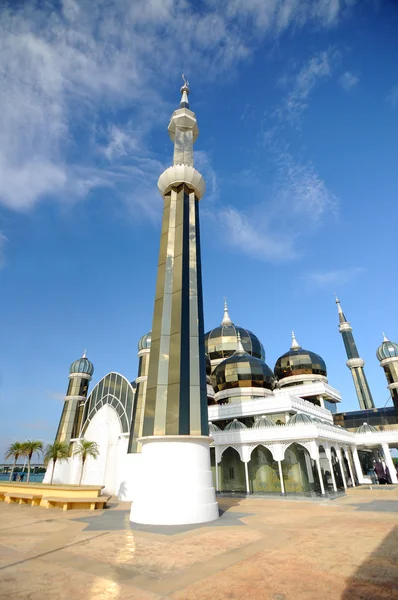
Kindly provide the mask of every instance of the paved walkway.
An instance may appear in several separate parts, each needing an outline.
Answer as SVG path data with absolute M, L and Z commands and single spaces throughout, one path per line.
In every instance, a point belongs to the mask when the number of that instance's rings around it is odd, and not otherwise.
M 251 498 L 247 499 L 220 499 L 220 507 L 224 512 L 220 520 L 210 526 L 179 528 L 161 528 L 129 527 L 129 504 L 113 502 L 110 509 L 94 512 L 49 510 L 36 507 L 0 504 L 0 599 L 5 600 L 60 600 L 74 598 L 86 600 L 154 600 L 164 598 L 180 600 L 391 600 L 398 597 L 398 490 L 391 488 L 384 490 L 354 490 L 349 496 L 332 501 L 314 502 Z

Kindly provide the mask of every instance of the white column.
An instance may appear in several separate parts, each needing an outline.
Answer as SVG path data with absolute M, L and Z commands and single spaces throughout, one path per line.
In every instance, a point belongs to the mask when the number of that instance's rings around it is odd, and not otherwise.
M 398 479 L 394 464 L 392 460 L 390 451 L 388 443 L 382 443 L 381 446 L 384 454 L 385 460 L 389 470 L 392 483 L 398 483 Z
M 359 484 L 363 484 L 364 482 L 364 476 L 362 470 L 361 464 L 360 462 L 357 448 L 355 446 L 352 451 L 354 464 L 356 471 Z
M 216 491 L 220 491 L 219 488 L 219 462 L 218 464 L 216 459 L 215 461 L 215 465 L 216 483 Z
M 345 449 L 345 452 L 347 459 L 350 475 L 353 487 L 356 487 L 355 481 L 351 464 L 351 462 L 348 449 Z
M 279 473 L 281 485 L 281 493 L 284 494 L 285 494 L 285 490 L 283 478 L 283 473 L 282 468 L 281 461 L 278 460 L 277 462 L 278 462 Z
M 344 489 L 347 489 L 347 485 L 344 472 L 342 460 L 341 455 L 341 450 L 339 447 L 338 452 L 338 460 L 342 478 L 343 482 Z
M 245 470 L 246 488 L 247 493 L 249 494 L 250 492 L 249 480 L 248 467 L 248 463 L 246 462 L 244 462 Z
M 319 458 L 317 458 L 316 461 L 317 467 L 320 483 L 322 495 L 325 495 L 325 492 L 323 479 L 321 467 Z

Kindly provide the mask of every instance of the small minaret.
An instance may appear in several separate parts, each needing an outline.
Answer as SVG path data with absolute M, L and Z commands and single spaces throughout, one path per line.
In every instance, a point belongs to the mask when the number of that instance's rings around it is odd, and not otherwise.
M 86 358 L 86 351 L 84 351 L 83 356 L 79 359 L 73 362 L 70 368 L 69 383 L 62 413 L 55 441 L 69 444 L 71 440 L 79 435 L 84 405 L 87 398 L 89 383 L 94 372 L 94 365 Z
M 148 376 L 152 331 L 139 338 L 138 347 L 138 356 L 139 360 L 138 375 L 135 381 L 136 389 L 133 418 L 130 431 L 130 435 L 128 453 L 141 453 L 141 444 L 138 440 L 142 435 L 147 389 Z
M 339 298 L 336 295 L 336 302 L 338 310 L 339 320 L 339 330 L 342 336 L 348 360 L 347 359 L 346 365 L 350 370 L 353 378 L 354 384 L 360 407 L 363 410 L 375 408 L 372 396 L 366 377 L 364 370 L 364 361 L 359 355 L 352 332 L 352 328 L 346 319 L 341 307 Z
M 385 373 L 388 384 L 388 389 L 389 389 L 397 417 L 398 417 L 398 344 L 390 341 L 383 332 L 383 341 L 377 350 L 376 355 Z

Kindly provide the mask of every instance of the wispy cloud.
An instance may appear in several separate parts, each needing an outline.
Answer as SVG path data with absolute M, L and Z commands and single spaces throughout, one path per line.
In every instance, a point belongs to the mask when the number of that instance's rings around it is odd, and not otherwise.
M 329 287 L 341 285 L 352 281 L 365 272 L 367 270 L 362 267 L 351 267 L 353 268 L 338 269 L 334 269 L 322 271 L 313 271 L 306 273 L 300 278 L 306 282 L 306 283 L 320 287 Z
M 225 3 L 209 0 L 200 9 L 186 0 L 120 0 L 96 0 L 94 7 L 91 0 L 60 0 L 60 10 L 54 10 L 53 4 L 27 0 L 16 7 L 11 1 L 2 4 L 0 24 L 0 204 L 19 211 L 29 210 L 43 198 L 69 200 L 71 191 L 76 191 L 77 199 L 95 187 L 112 184 L 115 188 L 118 184 L 106 163 L 101 163 L 98 150 L 102 148 L 102 157 L 112 163 L 116 160 L 127 165 L 136 152 L 151 159 L 146 143 L 148 134 L 169 109 L 162 100 L 162 92 L 176 72 L 193 71 L 199 80 L 212 79 L 229 72 L 250 56 L 257 43 L 266 36 L 273 38 L 290 27 L 303 27 L 308 21 L 326 27 L 336 22 L 353 0 L 338 1 L 334 0 L 235 0 Z M 309 72 L 300 74 L 296 94 L 291 99 L 293 112 L 306 101 L 314 79 L 328 74 L 327 58 L 321 57 L 311 65 Z M 128 122 L 114 122 L 114 114 L 128 108 Z M 140 170 L 130 169 L 131 187 L 140 182 Z M 106 123 L 106 135 L 95 130 L 94 123 Z M 120 181 L 125 182 L 128 175 L 126 171 Z M 95 174 L 87 176 L 91 168 Z
M 396 108 L 398 105 L 398 84 L 397 84 L 392 87 L 392 88 L 386 98 L 386 100 L 390 105 L 391 107 Z
M 315 88 L 320 81 L 331 76 L 333 70 L 340 56 L 339 51 L 334 48 L 330 48 L 316 54 L 303 64 L 299 71 L 292 77 L 283 76 L 283 82 L 292 84 L 291 89 L 285 96 L 280 106 L 274 112 L 271 117 L 282 123 L 301 128 L 301 116 L 308 107 L 310 97 Z
M 355 75 L 349 71 L 347 71 L 343 73 L 339 79 L 339 82 L 341 86 L 345 91 L 349 91 L 355 87 L 359 82 L 359 76 Z
M 0 269 L 4 266 L 6 262 L 5 253 L 5 248 L 7 241 L 7 237 L 0 232 Z
M 224 233 L 224 240 L 231 247 L 261 261 L 280 262 L 288 260 L 292 260 L 298 257 L 298 253 L 294 246 L 294 238 L 273 230 L 257 210 L 255 217 L 249 217 L 236 209 L 231 207 L 227 207 L 219 211 L 217 222 L 221 232 Z

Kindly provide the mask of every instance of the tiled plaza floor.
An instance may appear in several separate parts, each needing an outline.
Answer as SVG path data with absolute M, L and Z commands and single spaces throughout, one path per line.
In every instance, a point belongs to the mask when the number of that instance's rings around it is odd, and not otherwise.
M 214 525 L 189 528 L 158 528 L 130 527 L 128 503 L 114 503 L 106 511 L 63 511 L 0 503 L 0 600 L 60 600 L 73 598 L 103 600 L 152 600 L 164 598 L 175 600 L 391 600 L 398 598 L 398 489 L 379 490 L 356 489 L 348 496 L 332 501 L 316 502 L 259 498 L 218 500 L 224 514 Z

